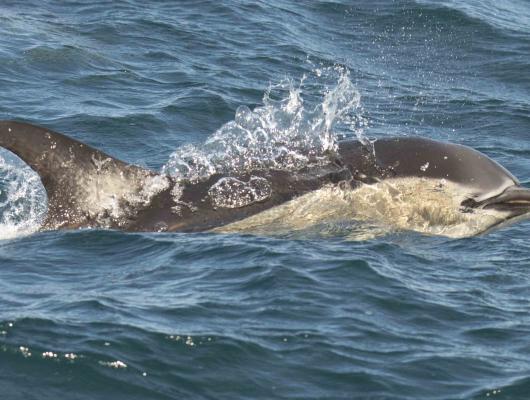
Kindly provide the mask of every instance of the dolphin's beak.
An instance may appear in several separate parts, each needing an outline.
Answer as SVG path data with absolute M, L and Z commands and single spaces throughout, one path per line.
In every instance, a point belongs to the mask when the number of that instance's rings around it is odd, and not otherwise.
M 495 209 L 503 211 L 510 211 L 517 215 L 525 214 L 530 212 L 530 189 L 518 186 L 511 186 L 498 196 L 488 199 L 480 203 L 479 207 L 487 209 Z

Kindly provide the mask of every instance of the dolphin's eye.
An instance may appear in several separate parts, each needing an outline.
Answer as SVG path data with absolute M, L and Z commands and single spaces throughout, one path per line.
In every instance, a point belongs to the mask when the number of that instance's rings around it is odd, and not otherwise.
M 470 209 L 476 208 L 481 204 L 472 198 L 468 198 L 461 202 L 462 212 L 469 212 L 472 210 Z

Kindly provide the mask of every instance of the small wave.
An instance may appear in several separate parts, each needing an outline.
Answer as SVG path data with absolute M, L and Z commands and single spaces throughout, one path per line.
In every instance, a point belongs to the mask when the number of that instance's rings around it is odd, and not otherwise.
M 464 2 L 455 0 L 433 1 L 428 0 L 426 1 L 419 1 L 420 4 L 432 4 L 438 7 L 445 7 L 462 12 L 467 16 L 487 24 L 495 28 L 502 30 L 509 30 L 527 34 L 530 28 L 530 8 L 527 2 L 523 0 L 513 0 L 509 1 L 503 0 L 471 0 Z

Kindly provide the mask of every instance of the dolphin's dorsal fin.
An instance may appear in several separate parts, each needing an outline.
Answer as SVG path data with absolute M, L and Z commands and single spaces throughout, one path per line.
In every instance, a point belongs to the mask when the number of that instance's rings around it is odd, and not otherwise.
M 21 122 L 9 121 L 0 121 L 0 145 L 17 155 L 39 175 L 48 195 L 48 213 L 44 228 L 53 229 L 64 227 L 76 227 L 102 225 L 117 227 L 126 220 L 127 204 L 132 200 L 144 201 L 141 193 L 146 179 L 156 174 L 116 159 L 87 145 L 48 129 Z

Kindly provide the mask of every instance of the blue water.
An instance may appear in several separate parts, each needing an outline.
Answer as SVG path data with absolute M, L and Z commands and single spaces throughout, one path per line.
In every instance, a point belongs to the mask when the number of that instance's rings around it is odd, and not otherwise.
M 230 234 L 136 234 L 99 230 L 23 234 L 0 240 L 0 389 L 2 399 L 372 399 L 526 399 L 530 397 L 530 225 L 528 220 L 482 236 L 458 240 L 399 231 L 369 240 L 351 242 L 341 237 L 273 237 Z M 126 161 L 156 169 L 171 170 L 186 149 L 200 149 L 207 139 L 230 130 L 240 104 L 255 109 L 300 92 L 306 111 L 325 104 L 326 94 L 337 93 L 348 100 L 361 95 L 328 125 L 335 136 L 367 136 L 416 135 L 470 145 L 506 166 L 527 186 L 530 181 L 530 4 L 525 0 L 451 1 L 420 0 L 248 1 L 18 1 L 4 0 L 0 5 L 0 119 L 26 120 L 67 134 Z M 0 201 L 5 214 L 30 210 L 29 225 L 37 218 L 34 182 L 10 205 L 5 196 L 9 176 L 4 177 Z M 302 132 L 320 140 L 323 131 Z M 286 121 L 284 128 L 303 126 Z

